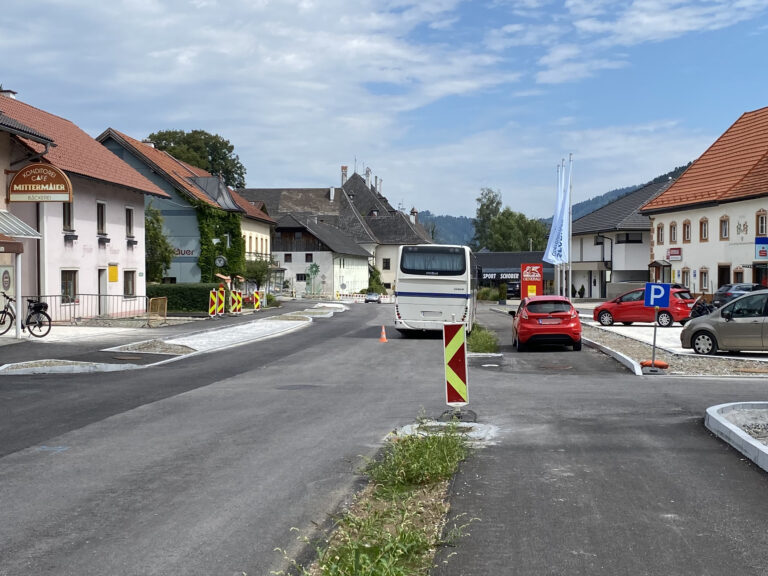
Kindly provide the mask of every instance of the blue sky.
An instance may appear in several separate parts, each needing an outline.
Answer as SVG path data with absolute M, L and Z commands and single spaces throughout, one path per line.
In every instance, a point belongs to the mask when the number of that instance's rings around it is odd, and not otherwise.
M 248 187 L 318 187 L 339 185 L 341 164 L 362 173 L 367 166 L 382 180 L 382 191 L 393 206 L 473 217 L 482 186 L 500 191 L 505 205 L 530 217 L 548 217 L 554 212 L 557 162 L 573 153 L 573 202 L 577 202 L 619 187 L 639 184 L 696 158 L 744 112 L 768 106 L 768 2 L 764 0 L 556 0 L 112 0 L 98 3 L 84 0 L 5 0 L 0 18 L 0 84 L 18 92 L 18 99 L 70 120 L 95 137 L 109 126 L 140 139 L 162 129 L 203 129 L 229 139 L 247 170 Z

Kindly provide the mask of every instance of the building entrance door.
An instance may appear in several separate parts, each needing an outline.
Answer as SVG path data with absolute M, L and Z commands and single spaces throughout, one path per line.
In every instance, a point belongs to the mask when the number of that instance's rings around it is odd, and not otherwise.
M 732 283 L 731 274 L 731 269 L 730 265 L 718 265 L 718 270 L 717 287 L 727 284 Z

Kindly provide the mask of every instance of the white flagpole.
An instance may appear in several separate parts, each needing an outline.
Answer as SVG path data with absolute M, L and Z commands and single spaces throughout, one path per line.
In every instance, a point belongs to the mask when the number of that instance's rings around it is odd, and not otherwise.
M 572 282 L 572 237 L 572 194 L 573 184 L 572 179 L 573 157 L 573 153 L 569 154 L 568 191 L 568 211 L 569 223 L 567 239 L 568 245 L 568 269 L 570 282 Z

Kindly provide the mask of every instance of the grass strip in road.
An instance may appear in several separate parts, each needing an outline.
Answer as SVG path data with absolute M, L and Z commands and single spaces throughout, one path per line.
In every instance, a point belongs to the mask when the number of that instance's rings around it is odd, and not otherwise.
M 468 348 L 469 352 L 480 353 L 494 353 L 498 352 L 498 339 L 495 333 L 489 330 L 488 330 L 476 323 L 468 338 Z
M 293 573 L 305 576 L 424 576 L 429 574 L 437 547 L 460 533 L 460 529 L 454 529 L 448 538 L 442 535 L 448 508 L 446 497 L 449 481 L 469 452 L 467 442 L 456 426 L 451 424 L 441 427 L 430 427 L 428 432 L 412 435 L 392 435 L 378 458 L 368 463 L 365 472 L 370 481 L 351 507 L 336 520 L 332 533 L 318 553 L 318 558 L 308 570 L 291 561 Z

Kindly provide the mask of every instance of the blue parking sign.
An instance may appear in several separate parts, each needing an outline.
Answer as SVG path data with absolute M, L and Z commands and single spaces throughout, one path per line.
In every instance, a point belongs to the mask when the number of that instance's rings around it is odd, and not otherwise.
M 645 290 L 644 305 L 647 307 L 660 307 L 665 308 L 669 306 L 669 302 L 671 289 L 671 285 L 662 283 L 652 283 L 650 282 L 645 284 Z

